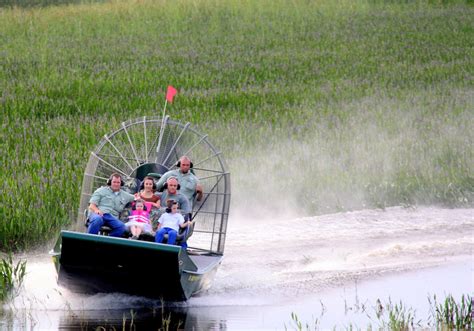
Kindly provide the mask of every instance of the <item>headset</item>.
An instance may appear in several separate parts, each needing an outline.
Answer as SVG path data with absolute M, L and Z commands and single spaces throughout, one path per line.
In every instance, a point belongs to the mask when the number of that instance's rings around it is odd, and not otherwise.
M 137 200 L 132 204 L 132 208 L 130 209 L 135 210 L 136 210 L 136 204 L 138 203 L 142 203 L 143 206 L 143 210 L 146 211 L 147 211 L 147 207 L 145 203 L 145 201 L 141 200 Z
M 163 191 L 168 188 L 167 185 L 168 187 L 167 183 L 164 183 L 162 187 L 162 191 Z M 180 190 L 181 187 L 179 183 L 178 182 L 177 189 L 178 190 Z
M 116 178 L 120 178 L 121 182 L 121 184 L 119 185 L 124 186 L 125 184 L 125 182 L 123 180 L 121 175 L 117 173 L 112 173 L 108 179 L 106 183 L 108 185 L 106 186 L 111 186 L 112 179 L 115 177 Z
M 152 187 L 153 191 L 156 191 L 157 189 L 157 188 L 154 178 L 150 176 L 146 176 L 143 180 L 140 185 L 139 190 L 144 190 L 144 182 L 147 180 L 151 180 L 153 182 L 153 186 Z
M 165 213 L 171 213 L 172 209 L 171 210 L 172 205 L 178 205 L 178 202 L 174 200 L 167 200 L 167 206 L 165 211 L 167 212 Z
M 178 167 L 178 169 L 181 165 L 181 161 L 180 160 L 176 163 L 176 167 Z M 190 168 L 193 168 L 193 164 L 190 160 Z

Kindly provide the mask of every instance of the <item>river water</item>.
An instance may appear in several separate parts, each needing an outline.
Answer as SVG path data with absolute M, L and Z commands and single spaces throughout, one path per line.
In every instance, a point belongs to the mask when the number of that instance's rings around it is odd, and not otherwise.
M 304 326 L 307 322 L 313 329 L 347 329 L 350 325 L 363 328 L 383 326 L 384 317 L 376 317 L 377 298 L 384 304 L 402 302 L 422 325 L 429 326 L 432 320 L 428 298 L 436 295 L 440 302 L 450 293 L 459 301 L 462 294 L 474 295 L 474 209 L 446 209 L 435 207 L 404 208 L 393 207 L 382 210 L 365 210 L 301 218 L 257 220 L 249 218 L 230 219 L 224 260 L 210 290 L 182 304 L 162 306 L 159 301 L 118 294 L 86 296 L 77 295 L 57 286 L 53 264 L 47 255 L 28 256 L 27 275 L 24 287 L 14 301 L 4 307 L 0 317 L 0 329 L 19 330 L 27 329 L 42 330 L 89 330 L 102 325 L 105 329 L 128 330 L 158 330 L 166 318 L 170 317 L 170 329 L 199 330 L 271 330 L 294 329 L 293 311 Z M 154 281 L 150 276 L 150 287 Z

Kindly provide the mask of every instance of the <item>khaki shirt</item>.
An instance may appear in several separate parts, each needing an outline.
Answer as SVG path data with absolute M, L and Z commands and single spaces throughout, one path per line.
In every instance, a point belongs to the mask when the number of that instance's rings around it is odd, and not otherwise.
M 104 213 L 108 213 L 118 218 L 120 213 L 128 203 L 134 201 L 134 196 L 122 190 L 117 192 L 113 192 L 109 186 L 103 186 L 95 191 L 92 196 L 89 202 L 94 204 Z

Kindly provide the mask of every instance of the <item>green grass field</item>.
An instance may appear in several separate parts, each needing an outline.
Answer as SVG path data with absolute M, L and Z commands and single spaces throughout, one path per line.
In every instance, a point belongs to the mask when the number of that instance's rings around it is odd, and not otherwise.
M 90 151 L 103 135 L 118 127 L 122 121 L 141 116 L 161 115 L 166 85 L 171 84 L 179 89 L 179 94 L 168 110 L 173 119 L 191 122 L 210 135 L 211 141 L 225 153 L 232 175 L 234 214 L 251 202 L 266 216 L 291 214 L 298 205 L 300 215 L 405 204 L 437 204 L 455 207 L 473 207 L 474 190 L 473 151 L 474 96 L 473 91 L 474 8 L 471 2 L 415 1 L 404 4 L 388 1 L 239 1 L 235 0 L 117 1 L 97 2 L 59 1 L 48 6 L 11 6 L 12 0 L 0 9 L 0 163 L 0 250 L 6 251 L 33 248 L 52 238 L 76 216 L 83 171 Z

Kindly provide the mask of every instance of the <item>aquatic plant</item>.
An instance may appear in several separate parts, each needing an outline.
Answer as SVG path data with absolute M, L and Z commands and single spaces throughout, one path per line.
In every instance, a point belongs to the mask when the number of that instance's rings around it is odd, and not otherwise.
M 13 298 L 21 286 L 23 282 L 24 278 L 26 274 L 26 261 L 19 261 L 15 264 L 11 255 L 6 258 L 2 258 L 0 262 L 0 303 L 9 299 Z
M 448 295 L 442 302 L 438 302 L 435 294 L 432 301 L 429 297 L 430 305 L 436 321 L 436 327 L 443 330 L 467 330 L 473 327 L 473 298 L 469 295 L 462 295 L 461 300 L 457 303 L 452 295 Z
M 179 330 L 182 324 L 182 321 L 178 320 L 177 323 L 177 325 L 174 325 L 174 321 L 172 319 L 171 313 L 170 313 L 166 316 L 167 315 L 162 315 L 162 324 L 161 328 L 158 329 L 158 331 L 167 331 L 174 330 L 176 327 L 176 330 Z
M 428 320 L 424 321 L 416 317 L 416 311 L 401 301 L 394 303 L 389 297 L 388 302 L 384 303 L 378 298 L 373 307 L 374 316 L 366 310 L 365 305 L 360 305 L 357 297 L 357 301 L 353 307 L 348 306 L 346 302 L 344 308 L 346 316 L 349 311 L 359 314 L 364 314 L 371 321 L 378 320 L 378 325 L 374 327 L 371 323 L 364 328 L 367 330 L 386 330 L 401 331 L 421 329 L 434 328 L 441 330 L 471 330 L 473 321 L 473 308 L 472 304 L 473 300 L 469 295 L 462 295 L 461 300 L 457 303 L 452 295 L 448 295 L 443 302 L 438 302 L 435 294 L 433 298 L 427 297 L 431 310 Z M 302 321 L 295 312 L 291 312 L 291 322 L 288 328 L 285 323 L 285 330 L 318 330 L 323 315 L 311 325 Z M 350 330 L 361 330 L 361 326 L 350 323 L 343 329 Z M 337 329 L 341 326 L 334 326 L 333 329 Z M 434 324 L 431 322 L 434 317 Z
M 152 315 L 157 319 L 148 320 L 144 321 L 140 319 L 139 312 L 133 309 L 126 313 L 122 313 L 122 318 L 116 320 L 108 316 L 104 316 L 103 320 L 88 320 L 85 316 L 84 311 L 79 313 L 70 311 L 69 321 L 65 324 L 72 328 L 79 326 L 81 330 L 111 330 L 132 331 L 146 329 L 150 329 L 160 331 L 166 331 L 181 330 L 184 324 L 181 318 L 174 316 L 171 312 L 167 312 L 162 305 L 160 310 L 154 307 L 150 310 L 154 311 Z
M 416 316 L 415 311 L 410 307 L 408 307 L 401 302 L 393 304 L 389 298 L 389 302 L 385 306 L 385 314 L 381 314 L 381 316 L 387 315 L 387 320 L 381 318 L 382 323 L 381 324 L 382 329 L 385 329 L 399 331 L 404 331 L 413 330 L 421 327 L 421 321 L 415 321 Z
M 234 206 L 257 202 L 265 212 L 275 209 L 272 193 L 291 190 L 306 214 L 396 205 L 437 204 L 452 206 L 472 206 L 474 198 L 473 156 L 474 108 L 472 96 L 472 51 L 474 8 L 462 1 L 439 4 L 431 1 L 397 2 L 276 0 L 248 1 L 227 0 L 167 1 L 85 1 L 51 0 L 51 6 L 24 8 L 9 5 L 0 9 L 0 30 L 2 34 L 0 53 L 0 164 L 0 251 L 20 250 L 42 245 L 76 218 L 83 170 L 90 151 L 100 138 L 131 117 L 156 115 L 160 112 L 166 85 L 172 84 L 179 88 L 179 95 L 168 111 L 175 120 L 193 122 L 211 137 L 225 154 L 233 176 Z M 287 210 L 295 201 L 288 201 L 276 207 Z M 248 193 L 249 184 L 256 189 Z
M 311 324 L 307 323 L 303 323 L 295 312 L 291 312 L 291 319 L 292 321 L 288 327 L 287 327 L 285 323 L 285 330 L 289 330 L 288 329 L 301 331 L 306 330 L 306 331 L 317 330 L 319 329 L 319 321 L 318 319 L 314 319 Z

